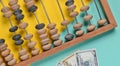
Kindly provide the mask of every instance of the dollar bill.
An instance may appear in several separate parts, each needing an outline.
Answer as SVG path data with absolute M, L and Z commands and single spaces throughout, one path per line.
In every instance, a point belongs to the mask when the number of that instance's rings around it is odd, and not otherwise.
M 59 66 L 72 66 L 76 64 L 75 61 L 76 63 L 76 58 L 74 57 L 77 57 L 73 54 L 64 59 L 56 65 Z M 74 63 L 73 64 L 73 62 L 74 62 Z
M 77 51 L 73 54 L 64 59 L 56 65 L 59 66 L 98 66 L 97 57 L 96 53 L 96 49 L 92 49 L 88 50 L 81 50 L 83 51 L 79 50 Z
M 76 55 L 77 66 L 98 66 L 97 58 L 96 51 L 95 49 L 91 49 L 91 50 L 78 51 L 74 54 Z

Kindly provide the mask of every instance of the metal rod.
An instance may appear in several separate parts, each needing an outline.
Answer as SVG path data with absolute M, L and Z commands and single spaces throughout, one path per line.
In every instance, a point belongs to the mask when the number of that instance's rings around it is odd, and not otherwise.
M 8 18 L 9 24 L 10 22 L 11 27 L 13 27 L 13 26 L 12 22 L 10 18 Z
M 78 24 L 78 21 L 76 16 L 75 19 L 76 24 Z
M 82 1 L 84 0 L 81 0 L 83 6 L 85 6 L 84 2 Z
M 69 34 L 68 26 L 66 26 L 67 33 Z
M 98 16 L 99 14 L 100 19 L 102 19 L 102 17 L 100 13 L 99 9 L 95 0 L 93 0 L 95 4 L 97 10 L 98 12 Z
M 40 22 L 38 18 L 38 17 L 35 12 L 33 13 L 35 17 L 38 24 L 40 24 Z
M 42 0 L 40 0 L 40 1 L 42 5 L 46 15 L 49 23 L 51 23 L 51 21 L 46 9 L 44 4 Z
M 1 3 L 4 8 L 5 6 L 2 0 L 0 0 Z
M 60 4 L 58 0 L 56 0 L 61 13 L 63 20 L 65 20 L 64 14 L 63 14 Z
M 58 0 L 56 0 L 61 13 L 63 20 L 65 20 L 64 13 L 63 15 L 62 9 Z M 68 26 L 65 26 L 68 34 L 69 34 Z

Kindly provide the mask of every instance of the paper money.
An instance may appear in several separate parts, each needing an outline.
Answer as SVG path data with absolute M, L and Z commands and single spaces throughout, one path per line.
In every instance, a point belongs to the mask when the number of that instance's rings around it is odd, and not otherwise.
M 96 50 L 94 49 L 90 49 L 92 50 L 85 50 L 81 51 L 79 50 L 73 54 L 69 56 L 57 64 L 57 66 L 98 66 L 98 64 L 96 54 Z
M 94 49 L 90 49 L 92 50 L 79 51 L 78 51 L 75 53 L 77 62 L 77 66 L 98 66 L 98 64 L 96 54 L 96 50 Z

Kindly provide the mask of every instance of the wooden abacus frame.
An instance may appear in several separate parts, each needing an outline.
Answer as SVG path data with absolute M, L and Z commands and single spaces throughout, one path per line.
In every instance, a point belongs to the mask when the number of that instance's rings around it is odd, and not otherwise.
M 45 58 L 52 55 L 65 49 L 73 46 L 79 43 L 91 38 L 101 34 L 110 30 L 114 29 L 117 25 L 111 11 L 109 6 L 107 0 L 100 0 L 100 2 L 102 6 L 106 16 L 109 23 L 109 24 L 100 28 L 95 30 L 96 31 L 90 32 L 80 37 L 76 38 L 71 41 L 67 42 L 60 46 L 54 48 L 48 51 L 41 53 L 40 54 L 29 59 L 25 61 L 23 61 L 15 65 L 16 66 L 23 66 L 21 65 L 26 66 L 27 66 L 27 65 L 37 61 Z

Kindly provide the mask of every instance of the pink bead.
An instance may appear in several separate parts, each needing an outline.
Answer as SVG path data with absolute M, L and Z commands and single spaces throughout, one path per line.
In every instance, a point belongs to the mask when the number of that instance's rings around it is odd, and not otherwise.
M 54 34 L 56 35 L 52 35 L 52 40 L 58 40 L 60 35 L 61 34 Z
M 1 54 L 4 58 L 5 57 L 9 55 L 10 54 L 10 50 L 8 49 L 3 51 L 2 50 Z
M 10 11 L 10 8 L 8 7 L 4 7 L 0 10 L 4 13 Z
M 19 51 L 19 55 L 21 56 L 27 54 L 27 51 L 24 49 L 23 49 Z
M 91 20 L 93 17 L 93 16 L 89 14 L 85 16 L 84 15 L 84 20 L 87 21 Z
M 69 6 L 68 9 L 70 11 L 71 11 L 75 10 L 76 6 L 77 5 L 72 4 L 74 5 Z
M 34 34 L 29 34 L 25 35 L 24 39 L 27 40 L 28 40 L 32 39 L 33 35 Z
M 50 35 L 52 35 L 57 34 L 58 30 L 58 29 L 55 28 L 55 29 L 50 30 Z
M 35 4 L 36 3 L 32 0 L 26 3 L 27 8 L 29 8 Z
M 79 13 L 76 11 L 72 12 L 70 14 L 71 17 L 75 18 Z
M 56 46 L 60 46 L 62 44 L 62 40 L 59 39 L 59 40 L 54 41 L 54 45 Z
M 18 0 L 10 0 L 9 3 L 10 6 L 14 5 L 18 3 Z
M 80 31 L 76 31 L 77 38 L 78 37 L 84 35 L 84 31 L 82 30 L 78 30 Z
M 19 28 L 24 29 L 26 29 L 28 27 L 28 23 L 24 22 L 22 22 L 21 24 L 20 22 Z
M 39 39 L 44 39 L 48 37 L 49 36 L 45 33 L 46 34 L 43 34 L 39 36 L 41 38 Z
M 15 59 L 12 60 L 7 63 L 9 66 L 12 66 L 16 64 L 17 60 Z
M 39 54 L 39 49 L 36 49 L 32 50 L 31 54 L 34 56 Z
M 69 22 L 68 20 L 64 20 L 61 24 L 64 26 L 66 26 L 70 23 Z
M 82 24 L 80 23 L 78 23 L 73 26 L 73 27 L 75 30 L 79 30 L 82 26 Z
M 89 10 L 89 6 L 84 6 L 79 10 L 83 12 L 84 11 L 85 11 Z
M 35 41 L 30 41 L 32 42 L 28 43 L 28 47 L 32 49 L 33 48 L 35 47 L 36 43 Z
M 50 39 L 48 38 L 41 40 L 41 44 L 44 45 L 48 44 L 50 41 Z
M 13 58 L 13 54 L 9 54 L 9 55 L 5 57 L 5 61 L 7 61 L 7 62 L 12 60 Z
M 95 25 L 89 25 L 87 28 L 88 32 L 94 31 L 96 27 Z
M 0 44 L 0 50 L 1 52 L 7 49 L 7 45 L 6 44 L 2 44 L 1 46 Z
M 5 12 L 3 16 L 6 18 L 10 18 L 12 16 L 12 12 L 10 11 L 6 12 Z
M 52 46 L 51 44 L 46 44 L 48 45 L 44 45 L 43 48 L 44 51 L 50 50 Z
M 104 24 L 108 21 L 105 19 L 100 20 L 98 21 L 98 25 L 101 26 L 106 25 Z
M 47 28 L 50 29 L 50 30 L 55 28 L 56 26 L 56 24 L 52 23 L 50 24 L 48 24 Z
M 46 29 L 44 28 L 39 30 L 38 29 L 38 34 L 41 35 L 46 33 Z
M 23 55 L 19 58 L 23 61 L 26 60 L 29 58 L 29 55 L 27 54 Z
M 12 10 L 15 10 L 20 8 L 20 5 L 16 4 L 15 3 L 12 7 L 11 5 Z

